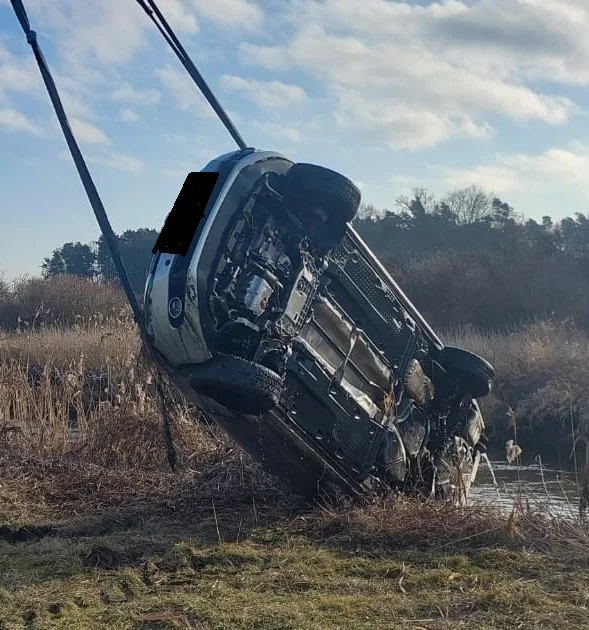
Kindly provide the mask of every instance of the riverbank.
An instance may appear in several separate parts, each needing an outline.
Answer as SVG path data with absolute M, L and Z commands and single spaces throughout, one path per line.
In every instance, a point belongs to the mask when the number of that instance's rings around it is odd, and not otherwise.
M 123 321 L 11 336 L 0 345 L 0 573 L 1 629 L 189 628 L 429 628 L 586 628 L 589 617 L 589 530 L 550 516 L 550 512 L 520 502 L 513 516 L 484 507 L 464 508 L 394 497 L 358 504 L 309 505 L 291 496 L 200 414 L 170 392 L 167 407 L 177 472 L 171 473 L 153 371 L 139 358 L 137 339 L 128 323 Z M 498 397 L 512 381 L 508 373 L 512 338 L 498 354 Z M 543 370 L 550 361 L 536 349 Z M 560 346 L 538 343 L 545 353 Z
M 586 628 L 589 617 L 589 536 L 586 529 L 519 510 L 511 519 L 486 509 L 456 508 L 444 504 L 391 497 L 364 504 L 311 505 L 284 495 L 280 486 L 237 453 L 229 453 L 195 471 L 172 474 L 163 470 L 126 470 L 100 467 L 73 460 L 15 461 L 0 466 L 0 600 L 2 604 L 1 628 L 144 629 L 298 628 L 428 628 Z

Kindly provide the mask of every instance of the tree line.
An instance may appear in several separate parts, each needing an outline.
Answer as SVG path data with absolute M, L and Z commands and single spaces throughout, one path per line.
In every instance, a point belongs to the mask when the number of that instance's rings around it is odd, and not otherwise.
M 100 236 L 98 240 L 90 243 L 71 242 L 66 243 L 52 252 L 51 256 L 44 258 L 40 268 L 45 278 L 61 275 L 71 275 L 86 278 L 118 283 L 117 273 L 104 238 Z M 151 229 L 139 229 L 137 230 L 128 230 L 117 236 L 118 244 L 123 262 L 128 273 L 131 285 L 137 294 L 142 294 L 147 271 L 151 260 L 152 251 L 158 236 L 158 231 Z
M 354 222 L 354 226 L 388 268 L 393 272 L 404 289 L 434 324 L 445 327 L 460 325 L 495 328 L 504 328 L 513 324 L 540 318 L 574 319 L 581 326 L 589 328 L 589 216 L 579 213 L 554 221 L 548 214 L 539 220 L 526 219 L 507 202 L 475 185 L 451 191 L 439 198 L 424 188 L 414 188 L 410 195 L 396 197 L 393 209 L 380 209 L 364 204 Z M 92 243 L 66 243 L 43 260 L 42 269 L 44 277 L 66 274 L 117 282 L 117 276 L 103 237 Z M 123 260 L 135 291 L 141 296 L 158 231 L 149 229 L 127 230 L 118 237 Z
M 445 328 L 472 325 L 478 328 L 503 329 L 540 319 L 572 320 L 580 326 L 589 329 L 589 216 L 580 212 L 556 221 L 546 214 L 540 220 L 526 219 L 507 202 L 474 186 L 450 192 L 439 200 L 424 188 L 414 188 L 412 195 L 396 198 L 394 210 L 381 211 L 366 206 L 355 222 L 356 228 L 396 277 L 406 291 L 432 322 Z
M 424 188 L 414 188 L 412 196 L 401 196 L 396 199 L 394 210 L 379 210 L 371 206 L 364 206 L 355 222 L 356 228 L 376 252 L 387 258 L 396 257 L 405 258 L 409 253 L 420 257 L 427 253 L 456 249 L 477 251 L 483 248 L 505 250 L 524 246 L 549 255 L 556 252 L 564 252 L 578 258 L 589 254 L 589 219 L 581 213 L 555 221 L 547 214 L 539 222 L 534 219 L 526 219 L 506 202 L 487 193 L 477 185 L 455 190 L 438 200 Z

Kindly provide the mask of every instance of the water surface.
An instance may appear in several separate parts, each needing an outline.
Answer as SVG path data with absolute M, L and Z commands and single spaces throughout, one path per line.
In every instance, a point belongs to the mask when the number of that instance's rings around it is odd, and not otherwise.
M 492 505 L 507 513 L 511 512 L 515 502 L 519 501 L 524 509 L 539 510 L 554 516 L 573 518 L 578 518 L 578 493 L 575 471 L 564 471 L 555 466 L 551 466 L 539 461 L 529 464 L 507 464 L 505 460 L 492 459 L 491 463 L 497 483 L 493 484 L 493 477 L 486 464 L 482 460 L 476 480 L 471 489 L 469 505 Z

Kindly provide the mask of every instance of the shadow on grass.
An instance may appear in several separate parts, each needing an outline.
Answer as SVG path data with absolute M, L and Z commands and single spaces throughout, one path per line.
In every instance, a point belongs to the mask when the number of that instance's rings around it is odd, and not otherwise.
M 256 469 L 239 470 L 239 475 L 215 475 L 215 470 L 209 470 L 206 475 L 173 475 L 157 471 L 125 472 L 53 463 L 42 470 L 24 467 L 4 476 L 5 482 L 0 490 L 0 507 L 13 523 L 0 523 L 0 588 L 30 585 L 58 577 L 65 578 L 90 569 L 111 570 L 137 566 L 152 559 L 165 557 L 175 545 L 187 541 L 196 548 L 205 548 L 247 540 L 255 530 L 269 531 L 313 510 L 313 504 L 306 498 L 286 495 L 282 486 Z M 236 468 L 233 460 L 227 468 Z

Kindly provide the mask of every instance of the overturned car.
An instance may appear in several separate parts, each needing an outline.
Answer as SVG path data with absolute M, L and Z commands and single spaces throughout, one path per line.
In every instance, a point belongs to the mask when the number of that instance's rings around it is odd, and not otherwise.
M 279 153 L 246 149 L 226 154 L 210 162 L 203 171 L 219 174 L 204 215 L 185 255 L 155 252 L 146 281 L 144 323 L 148 341 L 183 393 L 271 472 L 285 480 L 294 492 L 311 493 L 339 491 L 356 494 L 395 489 L 444 498 L 464 499 L 476 475 L 485 440 L 484 423 L 476 400 L 490 394 L 495 370 L 486 360 L 459 348 L 446 347 L 350 224 L 362 200 L 358 188 L 345 176 L 314 164 L 296 163 Z

